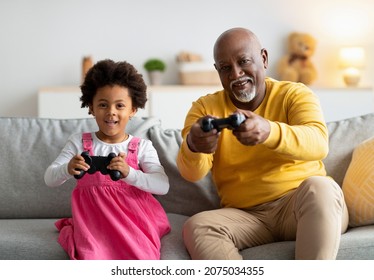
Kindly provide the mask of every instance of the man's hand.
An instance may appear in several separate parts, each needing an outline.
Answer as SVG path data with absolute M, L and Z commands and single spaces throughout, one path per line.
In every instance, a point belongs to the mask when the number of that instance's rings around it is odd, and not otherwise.
M 246 117 L 246 119 L 237 129 L 233 130 L 233 133 L 241 144 L 251 146 L 263 143 L 269 136 L 271 127 L 269 121 L 254 113 L 250 111 L 241 111 Z
M 187 143 L 191 151 L 195 152 L 204 153 L 211 154 L 209 153 L 214 153 L 217 147 L 217 146 L 219 135 L 218 130 L 214 129 L 208 132 L 204 132 L 201 128 L 201 124 L 203 119 L 205 118 L 209 118 L 212 116 L 207 116 L 200 119 L 199 119 L 197 123 L 193 124 L 188 135 L 187 136 Z

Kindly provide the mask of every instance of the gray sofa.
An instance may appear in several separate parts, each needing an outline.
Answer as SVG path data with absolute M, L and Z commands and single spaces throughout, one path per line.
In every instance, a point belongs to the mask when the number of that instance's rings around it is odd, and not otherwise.
M 58 233 L 53 224 L 58 218 L 70 216 L 70 194 L 75 184 L 73 179 L 58 188 L 48 188 L 43 181 L 44 171 L 59 153 L 68 137 L 75 132 L 97 130 L 94 119 L 61 120 L 30 118 L 0 118 L 0 179 L 0 259 L 10 260 L 43 259 L 68 259 L 67 255 L 57 242 Z M 181 142 L 180 130 L 163 130 L 160 125 L 160 121 L 154 118 L 133 118 L 128 127 L 128 132 L 152 140 L 170 181 L 171 188 L 168 195 L 157 197 L 167 212 L 172 228 L 171 232 L 162 239 L 161 259 L 190 259 L 183 244 L 181 229 L 184 222 L 189 216 L 200 211 L 220 207 L 210 176 L 196 183 L 187 182 L 181 178 L 176 167 L 175 158 Z M 352 151 L 357 144 L 374 135 L 374 113 L 337 122 L 328 123 L 330 134 L 330 154 L 324 161 L 329 174 L 341 184 L 351 159 Z M 337 259 L 374 259 L 374 225 L 349 229 L 343 236 Z M 242 254 L 245 259 L 294 259 L 294 242 L 278 242 L 243 250 Z

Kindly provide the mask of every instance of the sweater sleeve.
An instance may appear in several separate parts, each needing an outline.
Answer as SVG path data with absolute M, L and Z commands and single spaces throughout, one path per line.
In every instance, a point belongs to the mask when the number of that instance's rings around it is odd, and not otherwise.
M 212 167 L 213 161 L 213 154 L 208 154 L 192 152 L 189 148 L 186 139 L 192 125 L 197 122 L 197 120 L 203 116 L 207 115 L 203 108 L 203 105 L 198 102 L 194 102 L 192 107 L 187 115 L 184 128 L 182 132 L 183 141 L 177 156 L 177 166 L 182 177 L 187 180 L 193 182 L 197 181 L 201 179 L 206 176 Z
M 269 137 L 263 144 L 281 155 L 294 160 L 312 161 L 313 160 L 321 160 L 327 156 L 328 150 L 328 132 L 319 103 L 318 97 L 305 87 L 301 86 L 287 92 L 282 104 L 278 106 L 284 108 L 286 119 L 281 121 L 270 121 L 271 131 Z

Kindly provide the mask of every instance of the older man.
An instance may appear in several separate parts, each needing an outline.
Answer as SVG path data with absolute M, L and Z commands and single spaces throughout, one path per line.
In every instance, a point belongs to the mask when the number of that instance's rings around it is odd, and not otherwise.
M 197 181 L 211 171 L 221 202 L 222 208 L 197 214 L 188 219 L 184 226 L 183 235 L 186 247 L 193 259 L 241 259 L 240 250 L 246 248 L 283 240 L 296 240 L 295 259 L 335 259 L 339 247 L 341 233 L 347 229 L 348 216 L 341 188 L 332 178 L 328 177 L 322 160 L 328 154 L 328 133 L 318 99 L 309 88 L 302 84 L 276 80 L 265 76 L 268 65 L 268 52 L 261 45 L 254 33 L 244 28 L 233 28 L 220 35 L 214 46 L 214 54 L 215 66 L 224 89 L 215 93 L 204 96 L 194 102 L 187 116 L 182 134 L 184 139 L 176 161 L 181 174 L 186 180 Z M 202 130 L 202 122 L 207 119 L 227 117 L 234 113 L 244 114 L 245 119 L 238 128 Z

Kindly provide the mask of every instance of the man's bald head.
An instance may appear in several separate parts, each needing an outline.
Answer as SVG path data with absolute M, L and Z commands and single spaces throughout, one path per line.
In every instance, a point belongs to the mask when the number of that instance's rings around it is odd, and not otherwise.
M 214 46 L 214 58 L 216 61 L 217 55 L 217 54 L 220 50 L 223 47 L 228 45 L 229 46 L 237 44 L 237 42 L 244 40 L 247 43 L 256 51 L 260 51 L 262 47 L 261 46 L 260 42 L 256 35 L 251 31 L 247 29 L 238 27 L 237 28 L 233 28 L 225 31 L 218 37 Z

